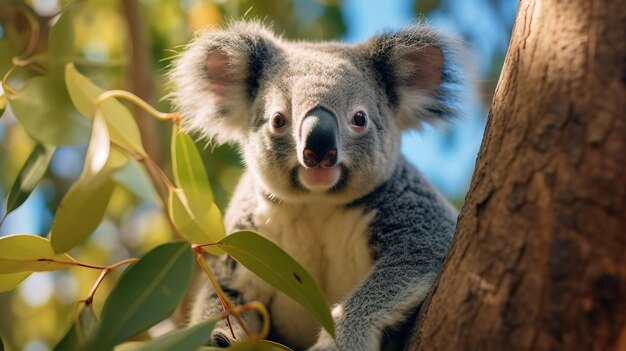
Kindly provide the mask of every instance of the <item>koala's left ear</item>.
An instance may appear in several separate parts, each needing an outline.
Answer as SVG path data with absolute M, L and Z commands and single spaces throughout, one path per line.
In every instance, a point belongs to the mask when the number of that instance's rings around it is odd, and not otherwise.
M 432 31 L 422 24 L 417 26 L 395 33 L 375 37 L 365 44 L 375 72 L 381 85 L 386 92 L 391 105 L 396 109 L 397 123 L 401 129 L 407 129 L 413 127 L 419 127 L 422 121 L 433 121 L 453 117 L 456 113 L 455 105 L 458 101 L 458 96 L 464 88 L 464 80 L 457 62 L 461 46 L 454 40 Z

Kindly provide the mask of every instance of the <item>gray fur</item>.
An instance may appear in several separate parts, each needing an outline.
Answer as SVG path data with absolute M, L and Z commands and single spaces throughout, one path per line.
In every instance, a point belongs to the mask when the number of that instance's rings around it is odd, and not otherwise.
M 226 29 L 201 32 L 175 62 L 171 77 L 175 86 L 173 101 L 183 116 L 185 126 L 219 142 L 236 142 L 240 146 L 247 168 L 225 214 L 225 225 L 230 232 L 243 229 L 257 230 L 282 245 L 317 278 L 332 304 L 337 326 L 336 342 L 323 332 L 318 337 L 304 313 L 272 288 L 252 278 L 244 268 L 227 259 L 214 259 L 211 263 L 221 283 L 239 301 L 258 300 L 267 305 L 273 317 L 272 337 L 293 347 L 320 350 L 375 350 L 380 348 L 385 331 L 398 327 L 420 305 L 438 272 L 454 231 L 456 213 L 443 197 L 399 154 L 400 133 L 407 128 L 418 128 L 422 122 L 449 119 L 457 114 L 457 104 L 464 81 L 459 73 L 456 43 L 421 25 L 375 38 L 360 44 L 286 42 L 257 23 L 239 22 Z M 339 165 L 328 168 L 316 167 L 324 174 L 338 174 L 338 178 L 311 184 L 311 170 L 302 164 L 303 136 L 298 132 L 307 113 L 320 108 L 337 118 L 337 128 L 328 129 L 336 136 Z M 220 314 L 219 301 L 207 286 L 199 292 L 192 322 Z M 366 112 L 368 124 L 358 128 L 352 121 L 356 111 Z M 227 327 L 221 324 L 214 333 L 211 343 L 220 344 L 215 338 L 229 337 Z M 276 112 L 285 116 L 286 126 L 275 129 L 271 121 Z M 252 331 L 259 328 L 258 315 L 248 315 Z M 345 235 L 349 245 L 337 247 Z M 360 254 L 360 246 L 367 249 L 366 257 Z M 284 317 L 286 308 L 295 315 Z M 293 318 L 295 326 L 289 325 L 288 318 Z

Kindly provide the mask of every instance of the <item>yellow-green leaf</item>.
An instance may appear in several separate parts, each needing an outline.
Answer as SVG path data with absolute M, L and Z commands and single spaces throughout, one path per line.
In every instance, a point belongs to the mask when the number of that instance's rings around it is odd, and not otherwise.
M 191 137 L 185 132 L 174 126 L 173 129 L 171 152 L 173 171 L 175 180 L 178 187 L 182 188 L 187 198 L 188 204 L 191 210 L 197 217 L 201 217 L 203 213 L 208 212 L 213 202 L 213 197 L 207 174 L 201 157 Z
M 93 120 L 92 131 L 89 145 L 87 151 L 83 170 L 79 178 L 70 189 L 61 202 L 56 212 L 52 225 L 50 236 L 51 243 L 56 252 L 65 252 L 82 242 L 88 235 L 96 229 L 103 217 L 114 187 L 114 182 L 111 175 L 125 163 L 126 158 L 117 151 L 110 148 L 110 141 L 104 117 L 97 113 Z
M 18 208 L 28 197 L 43 177 L 46 171 L 55 148 L 53 147 L 40 144 L 36 144 L 28 158 L 19 173 L 8 195 L 7 199 L 6 214 Z
M 224 238 L 225 234 L 221 213 L 213 202 L 209 211 L 204 218 L 200 220 L 196 219 L 189 208 L 184 194 L 181 189 L 170 189 L 168 196 L 168 213 L 172 221 L 181 235 L 190 241 L 195 244 L 202 244 L 215 243 Z M 206 246 L 202 248 L 207 252 L 217 255 L 221 255 L 225 252 L 214 246 Z
M 32 273 L 28 272 L 22 272 L 19 273 L 0 274 L 0 292 L 10 291 L 16 287 Z
M 202 323 L 183 329 L 177 330 L 161 336 L 141 345 L 142 346 L 132 350 L 141 351 L 166 351 L 189 350 L 194 350 L 205 343 L 214 327 L 216 322 L 215 320 L 209 320 Z
M 49 40 L 49 59 L 52 64 L 63 64 L 72 58 L 74 51 L 75 34 L 74 31 L 75 26 L 73 21 L 74 17 L 73 7 L 68 7 L 61 15 L 57 21 L 52 27 L 48 38 Z
M 0 237 L 0 274 L 41 271 L 50 271 L 68 268 L 71 263 L 75 262 L 70 256 L 64 253 L 60 254 L 55 253 L 48 239 L 43 238 L 35 235 L 21 234 Z M 15 275 L 13 278 L 17 279 Z
M 325 329 L 334 337 L 334 326 L 329 307 L 320 288 L 311 275 L 296 261 L 278 246 L 259 234 L 248 231 L 241 231 L 229 235 L 220 241 L 218 246 L 240 263 L 261 278 L 303 306 L 321 325 Z
M 111 139 L 126 148 L 142 155 L 145 155 L 141 140 L 141 135 L 138 127 L 131 113 L 117 100 L 112 98 L 105 101 L 100 105 L 100 109 L 107 123 Z M 96 102 L 98 98 L 105 90 L 97 86 L 84 76 L 78 72 L 73 64 L 68 63 L 65 68 L 65 79 L 68 91 L 72 101 L 80 113 L 88 118 L 92 118 L 95 114 Z
M 23 87 L 15 94 L 9 95 L 9 104 L 16 118 L 31 136 L 40 142 L 55 145 L 84 145 L 88 139 L 89 122 L 80 115 L 73 107 L 64 85 L 63 79 L 57 77 L 39 76 L 26 81 Z

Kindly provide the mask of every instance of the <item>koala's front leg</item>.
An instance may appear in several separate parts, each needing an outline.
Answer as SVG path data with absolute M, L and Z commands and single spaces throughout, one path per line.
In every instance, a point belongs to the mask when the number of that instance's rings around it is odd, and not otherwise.
M 336 325 L 336 341 L 327 333 L 323 330 L 317 342 L 310 350 L 321 351 L 339 350 L 343 351 L 356 350 L 370 351 L 380 350 L 383 330 L 390 327 L 399 325 L 424 299 L 436 276 L 436 270 L 430 265 L 426 267 L 418 260 L 411 261 L 405 257 L 389 257 L 378 260 L 370 274 L 357 290 L 343 303 L 334 307 L 332 312 Z
M 236 305 L 242 306 L 247 302 L 244 298 L 244 293 L 240 287 L 235 287 L 233 281 L 241 268 L 229 257 L 225 256 L 226 257 L 214 258 L 210 261 L 214 273 L 222 289 L 229 299 Z M 220 300 L 208 280 L 203 283 L 203 284 L 197 296 L 192 309 L 190 324 L 195 324 L 213 318 L 217 318 L 223 314 L 224 309 Z M 217 323 L 210 336 L 207 337 L 206 346 L 227 347 L 233 343 L 234 339 L 241 340 L 247 337 L 243 329 L 235 319 L 231 315 L 230 320 L 232 328 L 232 332 L 226 320 L 221 320 Z M 253 333 L 257 333 L 261 330 L 262 324 L 261 319 L 255 311 L 239 314 L 249 332 Z

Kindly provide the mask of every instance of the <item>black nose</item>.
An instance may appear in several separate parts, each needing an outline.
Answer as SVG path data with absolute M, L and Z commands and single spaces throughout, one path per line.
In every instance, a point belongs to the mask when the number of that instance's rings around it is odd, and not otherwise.
M 303 154 L 302 155 L 305 166 L 310 168 L 319 166 L 326 167 L 330 167 L 336 164 L 338 159 L 337 139 L 338 129 L 337 120 L 333 113 L 323 108 L 318 107 L 310 111 L 303 120 L 300 131 L 301 137 L 304 142 Z

